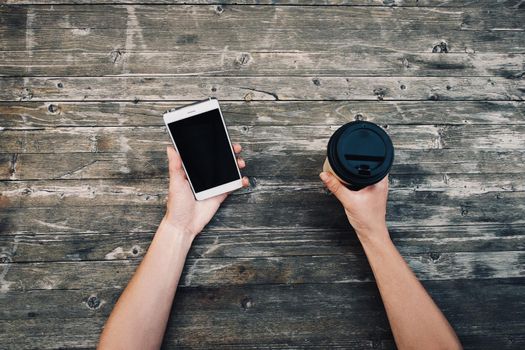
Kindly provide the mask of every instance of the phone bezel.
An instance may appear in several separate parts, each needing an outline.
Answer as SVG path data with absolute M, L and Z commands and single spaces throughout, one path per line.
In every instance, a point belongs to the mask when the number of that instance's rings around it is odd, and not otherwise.
M 175 148 L 178 151 L 177 145 L 169 128 L 168 124 L 198 115 L 213 110 L 218 109 L 220 114 L 223 126 L 227 136 L 230 147 L 231 154 L 238 173 L 239 179 L 199 192 L 195 191 L 190 177 L 188 174 L 184 165 L 184 159 L 182 162 L 183 168 L 189 181 L 192 192 L 197 200 L 203 200 L 209 198 L 241 188 L 242 188 L 242 177 L 240 171 L 225 122 L 225 121 L 217 99 L 209 99 L 204 101 L 196 103 L 168 112 L 163 115 L 163 119 L 168 133 Z

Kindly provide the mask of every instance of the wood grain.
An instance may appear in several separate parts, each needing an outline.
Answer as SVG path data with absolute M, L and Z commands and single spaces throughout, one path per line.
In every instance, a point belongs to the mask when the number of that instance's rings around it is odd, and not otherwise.
M 205 286 L 238 285 L 324 283 L 335 284 L 353 282 L 366 282 L 373 281 L 373 276 L 363 252 L 349 252 L 345 255 L 270 257 L 247 258 L 193 259 L 189 258 L 179 284 L 181 286 Z M 116 261 L 22 263 L 10 264 L 3 275 L 3 291 L 18 291 L 48 289 L 76 289 L 91 290 L 103 288 L 124 288 L 137 266 L 137 261 L 120 260 Z M 477 274 L 479 279 L 504 278 L 518 278 L 523 276 L 525 270 L 520 262 L 524 259 L 525 253 L 517 251 L 476 253 L 471 252 L 439 253 L 435 255 L 425 254 L 405 254 L 404 258 L 420 280 L 440 280 L 467 279 L 473 274 Z M 109 282 L 108 276 L 113 276 Z
M 443 100 L 485 100 L 522 101 L 525 95 L 525 80 L 519 79 L 467 77 L 463 78 L 448 77 L 444 78 L 430 77 L 421 78 L 411 77 L 285 77 L 116 77 L 94 78 L 69 77 L 59 78 L 2 78 L 0 86 L 0 101 L 102 101 L 183 100 L 187 101 L 203 99 L 213 96 L 221 100 L 267 100 L 271 101 L 284 100 Z
M 123 179 L 142 179 L 165 178 L 168 172 L 167 167 L 166 154 L 163 150 L 158 152 L 149 152 L 138 155 L 127 153 L 57 153 L 36 154 L 28 153 L 0 154 L 0 180 L 86 179 Z M 520 166 L 525 160 L 525 152 L 521 150 L 506 151 L 477 149 L 472 150 L 456 149 L 442 149 L 410 150 L 398 149 L 396 153 L 396 159 L 391 174 L 417 175 L 422 174 L 487 174 L 487 178 L 496 174 L 519 174 L 523 172 Z M 288 181 L 301 181 L 308 179 L 317 178 L 326 155 L 324 151 L 306 152 L 281 150 L 276 152 L 255 152 L 245 149 L 243 156 L 249 164 L 242 174 L 251 177 L 256 182 L 258 178 L 267 176 L 269 171 Z
M 37 60 L 41 56 L 62 54 L 65 58 L 71 57 L 68 67 L 72 72 L 81 70 L 73 60 L 83 55 L 89 58 L 102 54 L 106 55 L 108 62 L 122 67 L 123 72 L 127 72 L 127 62 L 129 55 L 138 52 L 149 53 L 151 57 L 168 52 L 207 54 L 219 52 L 226 58 L 237 52 L 251 55 L 257 53 L 331 53 L 336 57 L 346 53 L 351 57 L 374 53 L 381 56 L 391 53 L 419 53 L 424 54 L 431 53 L 445 61 L 454 59 L 445 55 L 468 53 L 475 59 L 477 54 L 523 54 L 525 50 L 524 40 L 525 32 L 521 30 L 450 30 L 437 27 L 428 30 L 423 25 L 417 30 L 382 30 L 378 28 L 367 30 L 358 30 L 331 28 L 326 30 L 312 29 L 303 32 L 300 27 L 290 28 L 285 24 L 278 30 L 273 29 L 276 25 L 258 28 L 254 32 L 248 27 L 243 30 L 234 30 L 238 27 L 225 27 L 218 31 L 207 31 L 202 34 L 200 29 L 191 30 L 186 28 L 158 30 L 143 28 L 139 32 L 133 28 L 97 28 L 87 27 L 82 24 L 78 27 L 25 29 L 27 25 L 27 14 L 21 13 L 16 17 L 11 17 L 13 23 L 0 27 L 0 48 L 8 53 L 2 54 L 6 57 L 20 51 L 28 51 L 29 56 L 20 63 L 26 62 L 33 57 Z M 415 67 L 418 62 L 404 62 L 408 72 Z M 249 68 L 250 61 L 246 62 L 239 56 L 235 58 L 239 63 L 245 62 Z M 97 74 L 92 67 L 86 67 L 83 71 Z M 136 37 L 140 34 L 140 43 L 135 43 Z M 298 56 L 299 65 L 305 63 Z M 46 66 L 53 66 L 52 62 L 46 62 Z M 184 65 L 188 67 L 188 63 L 177 62 Z M 444 68 L 454 68 L 441 65 Z M 323 16 L 322 10 L 318 15 Z M 329 22 L 330 17 L 324 19 Z M 232 63 L 225 60 L 225 64 Z
M 182 1 L 176 0 L 93 0 L 82 1 L 78 0 L 69 1 L 63 0 L 5 0 L 5 4 L 23 5 L 38 4 L 42 5 L 55 4 L 138 4 L 165 4 L 222 5 L 228 5 L 232 4 L 237 5 L 270 5 L 274 6 L 287 5 L 333 6 L 367 6 L 390 7 L 445 7 L 489 7 L 494 4 L 492 0 L 480 0 L 473 2 L 470 0 L 371 0 L 283 0 L 278 2 L 271 0 L 223 0 L 219 1 L 199 0 Z M 521 4 L 519 0 L 498 0 L 498 6 L 508 7 L 512 9 L 520 9 Z
M 217 231 L 210 227 L 204 231 L 194 243 L 189 255 L 192 258 L 242 258 L 322 255 L 343 255 L 360 250 L 360 244 L 350 228 L 328 230 L 309 228 L 294 229 L 290 228 L 272 229 L 255 228 Z M 4 263 L 16 263 L 65 261 L 135 260 L 143 257 L 155 232 L 118 232 L 100 233 L 68 232 L 42 233 L 23 233 L 5 234 L 0 237 L 0 242 L 3 249 L 0 258 Z M 402 254 L 427 254 L 437 260 L 442 252 L 474 252 L 478 253 L 521 250 L 525 249 L 525 230 L 523 225 L 511 225 L 504 223 L 478 224 L 473 225 L 451 226 L 391 226 L 390 232 L 394 242 Z
M 320 187 L 301 190 L 283 190 L 271 193 L 265 192 L 258 192 L 232 196 L 211 222 L 209 228 L 216 230 L 227 230 L 265 228 L 316 228 L 324 230 L 348 228 L 348 222 L 338 202 Z M 391 226 L 406 226 L 459 225 L 483 223 L 523 224 L 524 192 L 491 192 L 461 196 L 452 195 L 448 192 L 403 190 L 405 191 L 392 191 L 388 206 L 387 220 Z M 41 232 L 45 233 L 60 232 L 149 232 L 154 231 L 162 218 L 165 210 L 164 206 L 142 205 L 99 205 L 95 207 L 62 207 L 6 208 L 0 214 L 0 221 L 4 234 Z M 279 203 L 278 208 L 273 203 Z M 265 215 L 260 215 L 262 209 Z
M 281 349 L 296 347 L 309 349 L 330 348 L 360 348 L 374 346 L 386 349 L 394 348 L 376 288 L 373 283 L 344 283 L 346 284 L 229 286 L 202 288 L 180 288 L 174 307 L 179 311 L 173 315 L 168 326 L 164 347 L 200 349 L 216 348 L 223 349 L 256 349 L 263 346 Z M 105 289 L 78 291 L 57 291 L 43 290 L 9 294 L 14 307 L 10 315 L 0 321 L 1 327 L 7 331 L 0 334 L 1 341 L 9 347 L 28 348 L 38 345 L 40 349 L 55 348 L 57 344 L 64 347 L 94 347 L 97 341 L 91 336 L 98 333 L 121 290 Z M 489 349 L 494 346 L 504 349 L 512 349 L 516 342 L 522 341 L 523 309 L 500 301 L 505 298 L 519 299 L 524 287 L 523 279 L 499 279 L 495 280 L 429 281 L 425 285 L 452 323 L 467 348 Z M 25 329 L 31 334 L 47 333 L 45 337 L 21 337 L 16 333 L 16 329 Z M 494 317 L 508 321 L 508 325 L 492 322 Z M 493 333 L 489 337 L 480 330 L 490 328 Z M 242 337 L 250 333 L 249 342 Z M 64 317 L 68 322 L 55 322 Z M 277 314 L 282 323 L 275 323 Z M 201 324 L 197 329 L 191 324 Z M 465 324 L 464 319 L 471 320 Z
M 131 28 L 141 31 L 143 27 L 150 29 L 176 29 L 195 30 L 203 27 L 220 31 L 224 28 L 249 28 L 255 32 L 260 28 L 273 30 L 282 26 L 302 29 L 335 28 L 350 30 L 418 30 L 423 29 L 429 31 L 435 28 L 454 30 L 523 30 L 520 9 L 496 6 L 485 8 L 430 9 L 413 7 L 394 8 L 390 7 L 358 6 L 350 8 L 343 6 L 326 6 L 320 11 L 316 6 L 239 6 L 233 5 L 222 7 L 222 11 L 215 6 L 161 5 L 123 5 L 47 6 L 2 6 L 2 24 L 13 24 L 22 17 L 29 15 L 33 17 L 30 23 L 29 29 L 50 28 Z M 250 17 L 259 19 L 254 22 Z
M 130 52 L 118 51 L 94 53 L 55 50 L 36 51 L 8 51 L 0 52 L 2 74 L 6 76 L 65 76 L 69 75 L 84 76 L 158 74 L 226 76 L 230 75 L 247 76 L 283 75 L 358 76 L 495 76 L 519 79 L 524 72 L 525 55 L 513 53 L 506 54 L 464 53 L 445 54 L 427 53 L 377 53 L 375 48 L 355 53 L 350 50 L 318 52 L 303 51 L 273 52 L 252 52 L 228 51 L 190 51 Z
M 165 150 L 171 143 L 164 127 L 144 127 L 140 128 L 120 127 L 88 127 L 78 128 L 74 127 L 49 130 L 3 130 L 0 145 L 4 153 L 68 153 L 72 152 L 113 153 L 129 153 L 138 157 L 148 152 Z M 524 125 L 511 125 L 503 127 L 499 125 L 423 125 L 413 126 L 395 125 L 388 127 L 388 131 L 397 150 L 467 149 L 479 149 L 499 151 L 520 150 L 525 149 L 525 141 L 522 136 L 525 130 Z M 241 140 L 246 150 L 253 152 L 269 152 L 276 153 L 282 151 L 312 152 L 312 155 L 325 153 L 329 138 L 339 125 L 334 126 L 230 126 L 229 132 L 233 140 Z
M 290 57 L 295 52 L 299 68 L 309 56 L 319 53 L 329 59 L 329 54 L 334 55 L 334 63 L 342 62 L 342 57 L 382 56 L 388 53 L 436 53 L 434 61 L 448 53 L 524 53 L 523 36 L 523 12 L 517 8 L 507 8 L 499 5 L 486 8 L 400 8 L 367 6 L 355 7 L 339 6 L 329 7 L 307 6 L 219 6 L 186 6 L 118 6 L 4 6 L 0 18 L 0 46 L 1 51 L 15 51 L 5 56 L 8 62 L 21 55 L 17 51 L 26 51 L 28 55 L 20 63 L 35 60 L 35 64 L 42 63 L 49 67 L 50 62 L 41 62 L 48 55 L 63 55 L 59 62 L 66 60 L 68 74 L 81 71 L 96 74 L 97 67 L 88 65 L 84 68 L 75 67 L 86 57 L 88 64 L 98 52 L 100 63 L 106 55 L 106 71 L 110 62 L 123 72 L 142 70 L 147 72 L 148 60 L 139 68 L 137 50 L 158 61 L 164 52 L 164 60 L 168 59 L 166 52 L 178 52 L 179 58 L 185 51 L 199 69 L 207 56 L 221 54 L 221 67 L 233 65 L 248 67 L 256 61 L 241 55 L 246 54 L 255 56 L 273 54 Z M 444 60 L 443 68 L 467 68 L 465 64 L 451 63 L 452 58 L 440 58 Z M 424 62 L 412 61 L 408 54 L 402 67 L 409 70 Z M 186 60 L 175 64 L 182 68 L 190 66 Z
M 155 206 L 164 205 L 167 194 L 167 179 L 152 179 L 106 180 L 81 180 L 71 179 L 67 180 L 21 181 L 0 182 L 0 199 L 3 208 L 45 207 L 68 206 L 95 206 L 100 203 L 107 205 L 150 205 Z M 428 174 L 392 175 L 389 179 L 391 192 L 422 191 L 434 191 L 444 193 L 452 197 L 463 198 L 475 194 L 498 192 L 506 192 L 525 191 L 525 174 L 494 174 L 488 180 L 486 174 L 446 174 Z M 317 190 L 322 187 L 318 179 L 313 176 L 309 179 L 285 179 L 269 174 L 265 177 L 259 176 L 252 188 L 241 190 L 232 194 L 241 196 L 247 193 L 254 195 L 279 191 L 287 192 Z
M 221 101 L 221 109 L 228 126 L 293 126 L 308 125 L 312 126 L 341 125 L 357 119 L 371 121 L 383 126 L 388 125 L 462 125 L 466 124 L 511 125 L 525 124 L 525 104 L 521 102 L 479 101 L 290 101 L 253 101 L 249 102 Z M 0 102 L 0 126 L 3 130 L 30 129 L 40 129 L 58 127 L 97 127 L 109 126 L 114 127 L 163 126 L 162 114 L 169 109 L 182 106 L 185 102 L 85 102 L 23 102 Z

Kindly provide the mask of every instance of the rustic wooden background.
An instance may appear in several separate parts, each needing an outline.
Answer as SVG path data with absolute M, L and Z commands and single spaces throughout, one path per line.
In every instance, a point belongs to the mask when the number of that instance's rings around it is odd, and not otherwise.
M 329 136 L 341 124 L 359 118 L 381 124 L 391 134 L 397 151 L 391 179 L 388 219 L 394 242 L 454 326 L 467 349 L 524 349 L 525 345 L 525 45 L 525 1 L 513 0 L 344 0 L 226 1 L 187 0 L 185 5 L 165 0 L 89 0 L 86 5 L 66 0 L 0 0 L 0 28 L 0 349 L 93 348 L 116 300 L 141 259 L 164 212 L 167 178 L 165 147 L 169 142 L 160 116 L 165 109 L 210 96 L 220 99 L 233 140 L 243 143 L 251 187 L 230 197 L 195 243 L 189 256 L 165 338 L 165 348 L 319 348 L 391 349 L 395 346 L 379 295 L 363 253 L 340 208 L 318 180 Z

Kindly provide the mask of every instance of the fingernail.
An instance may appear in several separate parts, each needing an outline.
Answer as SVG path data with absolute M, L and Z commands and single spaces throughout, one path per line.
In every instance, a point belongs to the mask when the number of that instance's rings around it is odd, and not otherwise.
M 328 180 L 328 176 L 325 172 L 321 172 L 319 175 L 322 181 L 326 181 Z

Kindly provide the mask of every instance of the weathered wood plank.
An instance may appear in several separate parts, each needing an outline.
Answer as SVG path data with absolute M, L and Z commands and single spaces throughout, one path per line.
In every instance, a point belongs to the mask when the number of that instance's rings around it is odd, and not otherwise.
M 438 7 L 442 8 L 451 7 L 489 7 L 494 5 L 493 0 L 479 0 L 474 2 L 470 0 L 366 0 L 282 0 L 277 3 L 273 0 L 223 0 L 219 1 L 211 0 L 192 0 L 188 1 L 170 0 L 69 0 L 5 0 L 4 4 L 21 5 L 35 5 L 64 4 L 68 5 L 75 4 L 155 4 L 213 5 L 270 5 L 274 6 L 285 5 L 302 5 L 325 6 L 362 6 L 395 7 Z M 498 0 L 497 5 L 511 8 L 512 9 L 519 9 L 521 4 L 520 0 Z
M 67 153 L 76 152 L 129 153 L 140 156 L 147 152 L 161 152 L 171 143 L 164 127 L 73 127 L 39 130 L 1 130 L 0 148 L 2 153 Z M 500 151 L 511 150 L 521 150 L 525 148 L 525 125 L 389 125 L 388 130 L 396 149 L 426 150 L 435 149 L 480 149 Z M 266 152 L 295 151 L 306 152 L 310 151 L 314 154 L 324 154 L 329 138 L 340 125 L 314 126 L 256 126 L 229 126 L 229 132 L 233 140 L 241 140 L 246 149 L 255 152 Z
M 404 100 L 523 100 L 525 95 L 525 80 L 519 79 L 468 77 L 460 78 L 448 77 L 321 77 L 173 77 L 103 77 L 23 78 L 3 78 L 0 82 L 0 101 L 107 101 L 118 100 L 123 101 L 146 100 L 196 100 L 214 96 L 221 100 L 271 100 Z
M 465 52 L 524 53 L 522 11 L 497 6 L 489 8 L 448 9 L 353 7 L 318 7 L 228 6 L 219 14 L 216 6 L 47 6 L 19 7 L 9 6 L 3 8 L 0 25 L 0 47 L 1 51 L 47 51 L 62 50 L 67 58 L 67 51 L 106 53 L 108 60 L 118 65 L 126 63 L 129 53 L 137 51 L 156 52 L 170 50 L 227 52 L 286 51 L 297 50 L 311 52 L 314 46 L 319 53 L 325 50 L 344 53 L 375 52 L 441 52 Z
M 220 101 L 221 109 L 229 126 L 278 125 L 288 126 L 295 125 L 340 125 L 357 119 L 371 121 L 381 125 L 398 124 L 439 125 L 487 124 L 506 125 L 525 124 L 525 102 L 466 101 L 401 101 L 397 102 L 387 101 L 354 101 L 350 102 L 332 101 L 284 101 L 272 102 L 264 101 L 242 102 Z M 106 126 L 163 126 L 162 115 L 166 110 L 184 105 L 180 102 L 142 102 L 138 103 L 120 102 L 50 102 L 0 102 L 0 127 L 4 129 L 23 129 L 61 127 Z
M 151 205 L 155 206 L 164 205 L 167 192 L 167 179 L 129 179 L 124 182 L 120 180 L 71 180 L 18 181 L 0 182 L 0 202 L 3 208 L 74 206 L 96 206 L 102 203 L 106 205 Z M 493 192 L 525 191 L 525 174 L 508 174 L 502 173 L 489 176 L 485 174 L 454 174 L 390 175 L 390 191 L 434 191 L 443 192 L 451 197 L 464 198 L 474 194 Z M 308 179 L 283 179 L 278 176 L 271 177 L 259 176 L 256 180 L 256 184 L 249 189 L 237 191 L 232 195 L 242 195 L 246 192 L 255 193 L 265 192 L 318 190 L 322 188 L 321 182 L 313 176 Z
M 208 230 L 247 230 L 258 228 L 295 228 L 299 230 L 303 228 L 312 228 L 324 230 L 349 228 L 349 224 L 338 201 L 320 187 L 301 190 L 282 190 L 270 192 L 254 192 L 230 196 L 208 226 Z M 465 197 L 451 196 L 447 192 L 429 191 L 398 190 L 390 192 L 387 214 L 387 220 L 391 226 L 406 226 L 461 225 L 483 223 L 495 223 L 518 224 L 524 222 L 523 216 L 525 192 L 493 192 L 469 195 Z M 0 229 L 5 234 L 11 234 L 69 232 L 150 232 L 155 231 L 164 214 L 164 206 L 127 205 L 111 206 L 100 205 L 96 207 L 77 207 L 7 208 L 0 211 Z M 263 207 L 264 215 L 260 214 Z
M 28 18 L 22 16 L 6 27 L 0 26 L 0 50 L 5 51 L 30 51 L 35 58 L 46 52 L 62 52 L 64 56 L 82 53 L 106 53 L 108 61 L 118 66 L 123 65 L 132 53 L 141 52 L 152 54 L 169 50 L 176 52 L 222 52 L 227 58 L 237 51 L 248 54 L 263 53 L 277 53 L 312 52 L 312 48 L 316 48 L 318 52 L 330 52 L 336 55 L 340 53 L 354 54 L 417 53 L 433 53 L 437 56 L 456 53 L 483 54 L 493 53 L 497 54 L 510 53 L 519 54 L 525 52 L 525 31 L 478 31 L 474 30 L 458 31 L 436 28 L 428 31 L 423 25 L 418 31 L 402 30 L 351 30 L 343 28 L 332 28 L 328 30 L 315 29 L 305 32 L 300 28 L 279 28 L 272 27 L 258 28 L 253 32 L 249 27 L 244 30 L 236 30 L 237 27 L 223 28 L 219 31 L 209 31 L 182 29 L 162 30 L 142 28 L 140 34 L 136 29 L 74 28 L 44 28 L 23 30 Z M 409 72 L 418 62 L 407 61 L 405 66 Z M 140 44 L 135 45 L 133 40 L 140 40 Z M 123 66 L 122 71 L 127 73 L 127 68 Z M 241 55 L 235 58 L 240 63 Z M 141 38 L 135 39 L 139 33 Z M 373 44 L 369 43 L 372 37 Z
M 374 345 L 382 349 L 394 348 L 384 312 L 374 283 L 346 283 L 340 284 L 231 286 L 207 288 L 182 288 L 178 290 L 164 345 L 180 348 L 258 349 L 264 346 L 278 349 L 294 347 L 318 349 L 323 348 L 366 348 Z M 54 348 L 58 345 L 66 347 L 95 347 L 103 323 L 121 290 L 104 288 L 93 290 L 45 290 L 8 293 L 9 298 L 0 299 L 0 304 L 9 299 L 14 307 L 2 308 L 0 326 L 7 331 L 0 334 L 0 339 L 6 348 Z M 427 281 L 425 285 L 444 312 L 458 333 L 465 348 L 490 349 L 496 347 L 506 349 L 523 340 L 520 327 L 523 327 L 523 308 L 515 305 L 523 303 L 523 279 L 497 279 L 493 280 Z M 16 329 L 28 329 L 29 337 L 19 337 Z M 483 332 L 486 328 L 491 330 L 490 338 Z M 493 322 L 495 317 L 507 322 Z M 503 303 L 510 298 L 516 303 Z M 66 322 L 55 322 L 63 318 Z
M 288 348 L 291 343 L 303 348 L 324 346 L 332 348 L 356 346 L 361 342 L 364 347 L 390 337 L 386 320 L 375 285 L 371 283 L 350 283 L 335 285 L 253 286 L 227 286 L 212 288 L 180 288 L 167 332 L 165 345 L 177 343 L 177 347 L 216 348 L 242 348 L 259 348 L 264 343 L 276 348 Z M 14 305 L 20 305 L 13 313 L 4 316 L 3 326 L 13 329 L 25 322 L 24 326 L 32 328 L 31 334 L 38 334 L 38 329 L 44 329 L 55 337 L 31 339 L 38 341 L 39 348 L 56 345 L 51 340 L 62 341 L 64 345 L 75 344 L 73 337 L 78 336 L 77 342 L 95 345 L 104 317 L 108 314 L 120 291 L 103 289 L 95 291 L 30 291 L 26 295 L 14 292 L 9 293 Z M 478 337 L 484 336 L 488 350 L 491 340 L 498 339 L 491 335 L 489 339 L 479 330 L 489 328 L 495 333 L 516 337 L 520 332 L 523 309 L 501 301 L 510 298 L 522 304 L 523 279 L 448 281 L 435 282 L 431 281 L 424 283 L 458 332 L 466 348 Z M 56 315 L 63 311 L 71 325 L 68 332 L 58 332 L 53 326 Z M 290 327 L 276 327 L 275 319 L 277 313 L 281 321 Z M 493 321 L 494 317 L 508 320 L 509 326 Z M 3 344 L 14 344 L 12 338 L 2 338 Z M 19 346 L 29 345 L 28 340 L 20 339 Z M 241 319 L 241 324 L 236 324 L 235 319 Z M 28 304 L 27 295 L 33 296 Z M 49 303 L 36 303 L 47 299 Z M 71 306 L 64 301 L 74 301 Z M 288 329 L 296 329 L 292 334 Z M 368 328 L 361 327 L 364 322 Z
M 334 28 L 350 30 L 419 30 L 423 28 L 430 30 L 434 28 L 453 30 L 523 30 L 523 10 L 497 6 L 485 8 L 474 7 L 450 9 L 431 9 L 412 7 L 393 8 L 389 7 L 359 6 L 350 8 L 343 6 L 324 7 L 308 6 L 225 6 L 220 9 L 215 6 L 167 5 L 129 5 L 41 6 L 7 6 L 1 7 L 2 25 L 17 24 L 23 26 L 13 26 L 20 29 L 59 28 L 66 29 L 99 28 L 136 29 L 140 32 L 142 28 L 172 30 L 180 29 L 200 31 L 204 28 L 220 31 L 227 28 L 249 28 L 255 33 L 260 29 L 277 29 L 284 26 L 288 28 L 315 29 L 320 28 L 327 29 Z M 29 14 L 31 20 L 29 24 L 20 22 L 20 18 L 27 18 Z
M 308 329 L 301 333 L 301 338 L 292 336 L 281 328 L 276 332 L 277 327 L 265 327 L 263 337 L 269 340 L 252 343 L 253 337 L 246 338 L 246 334 L 258 331 L 265 325 L 261 323 L 248 327 L 246 321 L 241 324 L 233 325 L 231 319 L 223 326 L 211 325 L 203 330 L 202 339 L 201 334 L 189 329 L 180 330 L 180 323 L 176 327 L 177 331 L 192 340 L 187 343 L 178 339 L 179 334 L 173 336 L 163 344 L 163 350 L 168 348 L 203 350 L 212 348 L 221 350 L 242 349 L 259 349 L 263 348 L 282 349 L 298 348 L 305 349 L 360 349 L 373 347 L 381 350 L 396 349 L 393 338 L 385 339 L 377 333 L 370 334 L 370 326 L 368 335 L 350 335 L 346 332 L 346 337 L 340 340 L 336 339 L 326 339 L 322 336 L 314 335 L 313 330 Z M 64 325 L 55 319 L 48 319 L 37 321 L 1 321 L 0 326 L 10 330 L 18 330 L 24 327 L 29 328 L 32 334 L 45 334 L 50 336 L 33 337 L 17 336 L 4 343 L 9 344 L 5 349 L 34 349 L 34 345 L 39 345 L 39 349 L 58 349 L 56 347 L 72 349 L 94 349 L 98 341 L 98 336 L 105 320 L 98 318 L 92 319 L 80 319 L 70 320 L 71 324 Z M 493 349 L 514 349 L 525 341 L 523 335 L 517 330 L 496 330 L 498 334 L 492 334 L 488 339 L 486 335 L 476 334 L 459 334 L 464 349 L 468 350 Z M 215 340 L 216 333 L 223 334 L 233 326 L 237 326 L 239 330 L 234 339 L 243 343 L 226 343 L 224 338 Z M 337 325 L 346 325 L 341 320 L 337 320 Z M 275 323 L 275 319 L 269 319 L 272 325 Z M 298 329 L 297 333 L 302 329 L 297 325 L 294 329 Z M 352 318 L 356 316 L 350 314 L 346 317 Z M 378 321 L 372 320 L 374 326 Z M 208 333 L 215 337 L 210 338 Z M 274 339 L 279 335 L 279 340 Z
M 525 56 L 521 54 L 488 54 L 456 53 L 452 54 L 380 52 L 373 49 L 369 52 L 334 51 L 320 52 L 257 52 L 249 53 L 237 51 L 186 51 L 138 52 L 115 52 L 112 56 L 105 52 L 76 52 L 55 50 L 51 51 L 0 51 L 0 71 L 3 76 L 98 76 L 124 74 L 159 74 L 225 76 L 230 75 L 242 76 L 289 75 L 358 76 L 496 76 L 519 79 L 524 73 Z
M 192 258 L 243 258 L 322 255 L 343 255 L 360 249 L 358 240 L 350 229 L 284 229 L 251 229 L 232 231 L 213 231 L 205 230 L 194 243 L 189 255 Z M 79 232 L 67 233 L 43 233 L 4 235 L 0 236 L 0 261 L 15 263 L 62 261 L 121 260 L 131 260 L 143 257 L 155 232 L 143 232 L 129 233 L 117 232 L 93 234 Z M 459 226 L 433 226 L 427 227 L 415 226 L 393 227 L 389 230 L 393 240 L 402 254 L 431 254 L 434 259 L 438 259 L 440 252 L 487 252 L 519 250 L 525 250 L 525 230 L 523 225 L 491 224 L 478 224 Z
M 142 179 L 165 178 L 168 172 L 166 154 L 163 150 L 158 152 L 149 152 L 145 154 L 115 153 L 9 154 L 0 154 L 0 180 L 86 179 Z M 525 152 L 521 150 L 504 151 L 475 149 L 443 149 L 413 150 L 397 149 L 396 158 L 391 174 L 397 175 L 438 174 L 519 174 L 524 172 L 520 165 L 525 163 Z M 316 178 L 321 169 L 326 156 L 325 151 L 277 151 L 252 152 L 248 149 L 242 152 L 248 163 L 247 168 L 243 170 L 243 174 L 250 177 L 256 182 L 258 177 L 275 175 L 294 181 Z
M 208 258 L 188 259 L 179 284 L 184 287 L 234 285 L 292 284 L 366 282 L 373 281 L 373 275 L 362 251 L 355 249 L 344 255 L 313 256 L 260 257 L 256 258 L 228 258 L 212 259 Z M 124 287 L 138 265 L 138 260 L 114 260 L 112 261 L 21 263 L 0 264 L 3 270 L 1 284 L 2 292 L 21 291 L 40 289 L 76 289 L 91 290 L 107 288 L 120 289 Z M 420 280 L 437 280 L 468 279 L 475 275 L 477 279 L 516 278 L 525 276 L 525 268 L 522 262 L 525 257 L 525 251 L 505 251 L 503 252 L 439 252 L 431 254 L 405 254 L 404 257 Z

